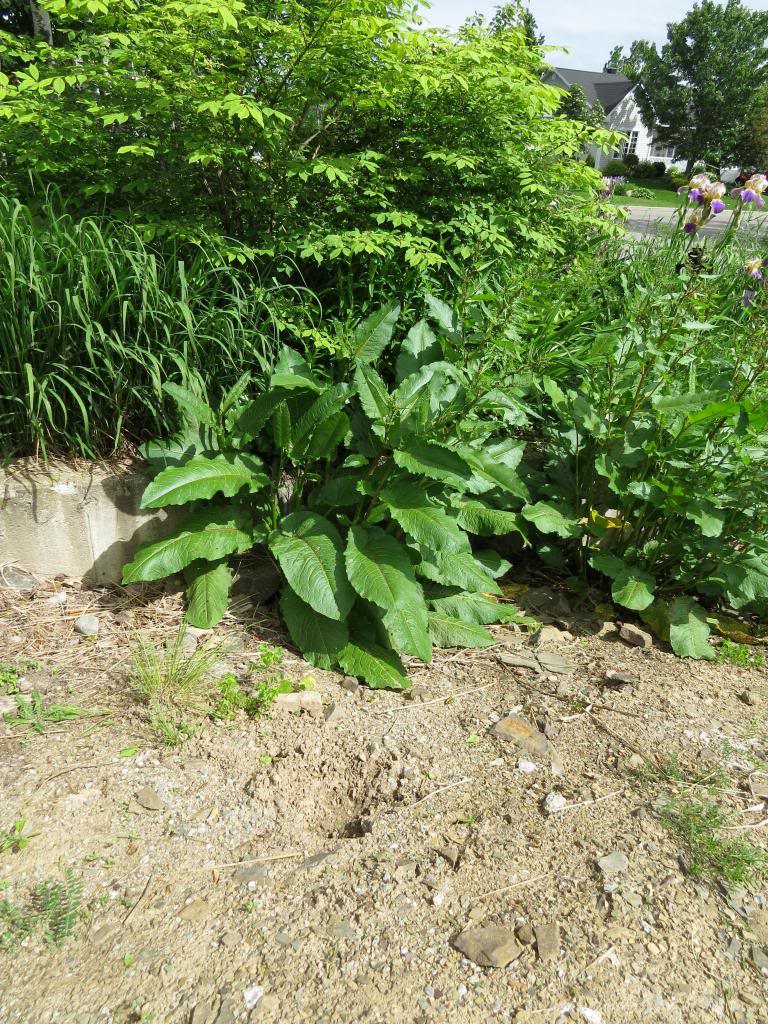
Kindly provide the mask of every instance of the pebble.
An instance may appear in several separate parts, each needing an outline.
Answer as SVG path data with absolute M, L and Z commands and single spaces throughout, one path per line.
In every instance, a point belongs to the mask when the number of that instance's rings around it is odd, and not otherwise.
M 538 659 L 534 656 L 527 656 L 511 654 L 502 654 L 498 656 L 499 662 L 507 666 L 524 668 L 536 671 L 540 670 Z
M 137 803 L 146 810 L 155 811 L 162 810 L 165 806 L 158 793 L 152 787 L 144 787 L 136 793 L 135 799 Z
M 745 690 L 738 695 L 740 700 L 745 704 L 749 706 L 756 706 L 758 702 L 756 694 L 750 690 Z
M 85 614 L 80 616 L 75 620 L 74 625 L 75 631 L 86 637 L 94 636 L 98 635 L 99 629 L 99 619 L 94 615 Z
M 457 867 L 460 855 L 460 850 L 458 846 L 454 844 L 448 844 L 448 845 L 436 848 L 438 855 L 448 862 L 454 869 Z
M 538 655 L 538 660 L 543 670 L 558 675 L 569 675 L 573 673 L 575 669 L 574 663 L 554 652 L 540 652 Z
M 544 625 L 535 636 L 534 641 L 537 647 L 551 643 L 557 644 L 566 639 L 572 639 L 571 634 L 563 631 L 552 625 Z
M 523 948 L 517 941 L 513 932 L 506 928 L 489 926 L 484 928 L 469 929 L 462 932 L 452 940 L 452 945 L 471 961 L 483 967 L 503 968 L 520 956 Z
M 559 955 L 560 947 L 560 929 L 559 922 L 546 922 L 536 926 L 535 931 L 536 942 L 539 959 L 544 962 L 556 959 Z
M 6 588 L 26 592 L 32 591 L 36 589 L 38 583 L 37 578 L 25 570 L 13 565 L 5 564 L 0 569 L 0 588 Z
M 539 730 L 522 718 L 516 715 L 509 715 L 498 722 L 490 729 L 491 734 L 506 742 L 511 742 L 532 755 L 541 757 L 546 756 L 549 750 L 549 743 L 545 736 Z
M 238 945 L 242 942 L 242 934 L 235 930 L 230 930 L 223 934 L 220 939 L 220 944 L 226 948 L 232 948 Z
M 622 625 L 619 634 L 621 638 L 631 645 L 644 649 L 649 649 L 653 647 L 653 638 L 649 633 L 630 623 L 626 623 Z
M 516 936 L 519 942 L 525 945 L 532 945 L 536 939 L 536 935 L 534 930 L 528 922 L 525 922 L 516 929 Z
M 306 712 L 313 717 L 321 717 L 323 713 L 322 697 L 319 693 L 312 691 L 302 691 L 293 693 L 277 694 L 274 703 L 275 707 L 292 713 Z
M 609 854 L 599 858 L 597 862 L 601 872 L 605 875 L 625 873 L 629 865 L 628 859 L 624 853 L 617 849 Z
M 560 793 L 553 791 L 545 797 L 543 804 L 544 809 L 547 814 L 552 814 L 560 812 L 567 806 L 568 802 L 566 798 Z
M 90 937 L 92 943 L 98 946 L 103 946 L 112 945 L 121 932 L 121 925 L 114 923 L 107 923 L 92 931 Z
M 0 717 L 16 711 L 17 707 L 15 698 L 11 696 L 0 696 Z
M 249 1011 L 253 1010 L 264 995 L 265 990 L 263 986 L 257 985 L 251 985 L 243 991 L 243 998 L 246 1010 Z
M 20 693 L 31 693 L 35 690 L 44 693 L 52 687 L 54 681 L 51 675 L 44 671 L 36 670 L 24 674 L 18 680 L 18 689 Z
M 238 885 L 248 885 L 249 887 L 253 884 L 265 885 L 269 877 L 267 868 L 260 864 L 245 865 L 234 872 L 231 880 Z
M 609 670 L 605 672 L 604 681 L 607 685 L 614 687 L 620 687 L 632 685 L 638 682 L 638 677 L 632 673 L 623 671 Z
M 423 702 L 429 698 L 429 690 L 424 684 L 418 683 L 414 683 L 406 692 L 406 696 L 412 701 L 416 701 Z
M 345 676 L 342 680 L 340 684 L 342 688 L 351 693 L 356 694 L 360 692 L 361 687 L 357 679 L 351 676 Z
M 325 724 L 330 725 L 338 724 L 344 718 L 344 710 L 341 704 L 331 703 L 324 710 L 324 716 Z
M 211 909 L 208 903 L 204 899 L 196 898 L 183 907 L 178 916 L 183 920 L 187 922 L 199 922 L 207 919 L 211 913 Z
M 215 1024 L 220 1006 L 220 1000 L 218 996 L 212 996 L 197 1003 L 195 1006 L 190 1019 L 190 1024 Z

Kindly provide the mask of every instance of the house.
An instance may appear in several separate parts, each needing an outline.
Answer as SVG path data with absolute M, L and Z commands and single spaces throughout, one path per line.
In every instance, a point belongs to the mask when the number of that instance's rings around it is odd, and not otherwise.
M 604 166 L 610 159 L 628 154 L 635 154 L 640 161 L 662 161 L 668 166 L 678 165 L 673 147 L 657 144 L 642 120 L 639 107 L 634 97 L 635 87 L 634 82 L 607 66 L 600 73 L 560 67 L 555 68 L 544 78 L 547 83 L 567 90 L 574 85 L 582 86 L 590 106 L 599 100 L 605 112 L 605 128 L 620 132 L 626 136 L 619 151 L 607 154 L 595 147 L 589 147 L 597 168 Z

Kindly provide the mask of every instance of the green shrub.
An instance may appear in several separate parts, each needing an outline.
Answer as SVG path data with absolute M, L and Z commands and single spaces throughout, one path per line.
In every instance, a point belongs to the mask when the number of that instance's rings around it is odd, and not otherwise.
M 606 177 L 613 177 L 628 176 L 630 172 L 627 163 L 622 159 L 612 159 L 605 164 L 601 171 Z
M 768 426 L 766 335 L 762 294 L 748 310 L 741 307 L 745 277 L 739 256 L 726 248 L 711 253 L 701 271 L 686 268 L 684 252 L 674 240 L 667 248 L 655 244 L 631 266 L 623 265 L 617 316 L 595 333 L 590 355 L 561 386 L 548 379 L 535 386 L 541 399 L 528 398 L 535 411 L 545 417 L 540 443 L 542 464 L 529 484 L 536 500 L 521 513 L 540 533 L 539 555 L 585 585 L 595 575 L 610 580 L 613 601 L 640 614 L 681 655 L 712 658 L 707 607 L 719 603 L 741 612 L 765 613 L 768 608 Z
M 630 173 L 634 173 L 639 164 L 639 157 L 634 153 L 625 153 L 622 159 L 626 166 L 630 169 Z
M 660 178 L 664 177 L 667 172 L 667 166 L 665 162 L 661 160 L 653 162 L 653 176 Z
M 183 571 L 188 585 L 188 620 L 198 626 L 211 626 L 223 616 L 232 579 L 227 557 L 264 543 L 286 577 L 279 605 L 293 641 L 311 663 L 322 668 L 337 666 L 375 686 L 406 687 L 400 653 L 431 661 L 433 647 L 484 647 L 494 642 L 483 625 L 515 618 L 514 610 L 490 596 L 502 593 L 496 580 L 510 566 L 482 539 L 524 530 L 518 512 L 528 493 L 517 471 L 525 445 L 509 433 L 527 420 L 519 405 L 506 393 L 496 348 L 489 341 L 504 324 L 486 323 L 477 305 L 465 325 L 441 300 L 429 297 L 429 319 L 416 323 L 389 358 L 384 358 L 400 312 L 394 304 L 379 309 L 347 336 L 332 373 L 324 375 L 285 346 L 264 392 L 243 405 L 244 381 L 214 410 L 191 392 L 166 384 L 187 418 L 186 432 L 168 442 L 148 445 L 145 454 L 160 471 L 144 492 L 143 507 L 158 508 L 194 502 L 189 515 L 165 539 L 142 546 L 124 572 L 124 583 L 157 579 Z
M 640 161 L 632 173 L 638 179 L 648 179 L 656 176 L 656 165 L 649 161 Z
M 626 194 L 638 199 L 652 199 L 655 197 L 655 193 L 650 189 L 641 186 L 631 185 L 626 188 Z

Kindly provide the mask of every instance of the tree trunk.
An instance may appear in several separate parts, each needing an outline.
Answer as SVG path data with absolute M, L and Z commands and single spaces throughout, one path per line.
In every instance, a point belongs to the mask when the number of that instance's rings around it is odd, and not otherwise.
M 30 10 L 34 36 L 44 38 L 49 45 L 53 46 L 53 32 L 50 14 L 42 8 L 36 0 L 30 0 Z

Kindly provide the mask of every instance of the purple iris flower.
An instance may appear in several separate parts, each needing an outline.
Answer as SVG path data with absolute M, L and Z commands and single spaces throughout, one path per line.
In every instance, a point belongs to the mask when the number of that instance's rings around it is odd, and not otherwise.
M 765 200 L 762 195 L 757 195 L 755 202 L 756 208 L 760 209 L 764 208 L 765 204 Z
M 763 275 L 760 269 L 755 268 L 749 272 L 749 276 L 753 278 L 754 280 L 758 281 L 762 280 Z
M 713 200 L 711 204 L 711 210 L 712 214 L 717 214 L 721 212 L 725 209 L 725 204 L 722 199 L 718 199 Z
M 689 201 L 697 203 L 699 205 L 703 205 L 703 193 L 701 189 L 695 188 L 688 193 L 688 197 Z
M 744 188 L 741 192 L 740 196 L 741 200 L 744 204 L 752 202 L 756 202 L 759 198 L 758 193 L 751 189 Z
M 684 224 L 684 232 L 689 235 L 694 235 L 698 229 L 698 224 L 692 221 Z

